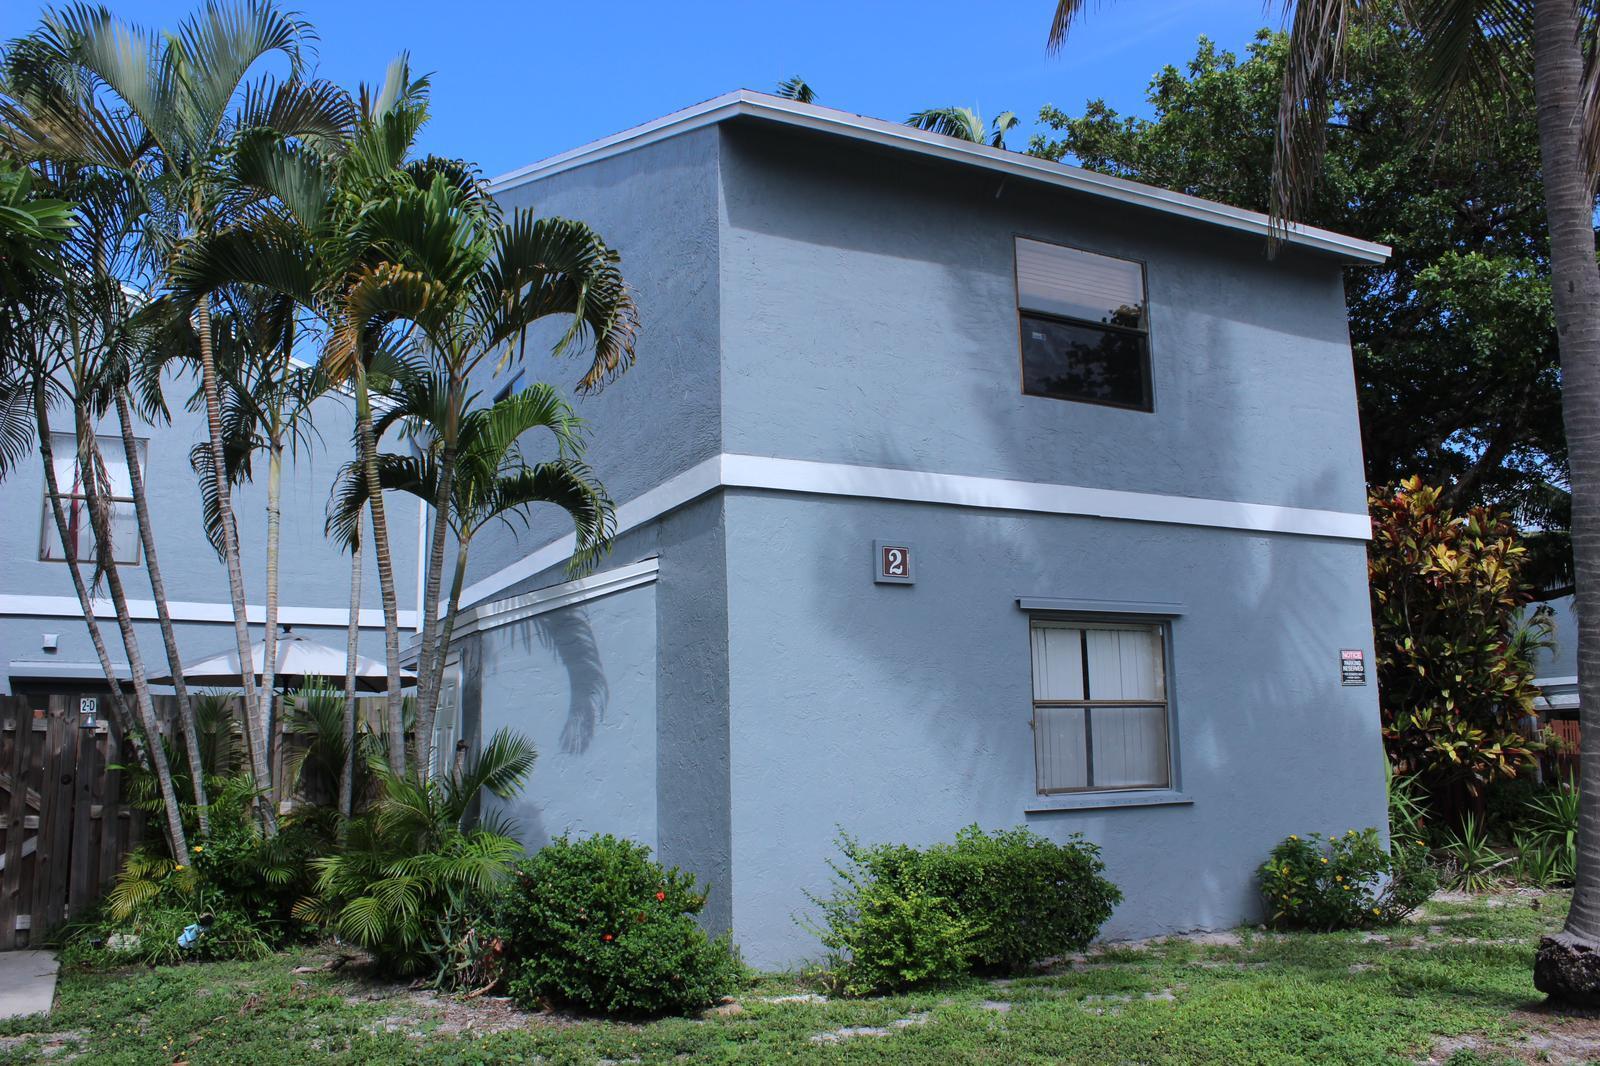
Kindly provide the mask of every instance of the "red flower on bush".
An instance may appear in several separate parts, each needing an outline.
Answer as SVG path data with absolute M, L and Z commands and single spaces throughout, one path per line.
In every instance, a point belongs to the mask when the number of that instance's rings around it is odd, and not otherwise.
M 614 939 L 612 934 L 608 933 L 603 935 L 603 941 L 608 942 L 612 941 Z
M 656 894 L 656 899 L 659 901 L 665 901 L 666 895 L 664 891 L 658 891 Z

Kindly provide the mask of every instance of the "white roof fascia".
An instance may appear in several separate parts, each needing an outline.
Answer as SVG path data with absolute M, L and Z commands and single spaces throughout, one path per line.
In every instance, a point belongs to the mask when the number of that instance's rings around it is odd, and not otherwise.
M 489 188 L 495 193 L 737 117 L 748 116 L 982 168 L 1008 176 L 1038 182 L 1264 237 L 1271 233 L 1268 215 L 1031 156 L 918 130 L 914 127 L 740 89 L 493 178 Z M 1284 235 L 1285 243 L 1335 255 L 1353 263 L 1380 264 L 1392 252 L 1388 246 L 1301 224 L 1289 224 Z

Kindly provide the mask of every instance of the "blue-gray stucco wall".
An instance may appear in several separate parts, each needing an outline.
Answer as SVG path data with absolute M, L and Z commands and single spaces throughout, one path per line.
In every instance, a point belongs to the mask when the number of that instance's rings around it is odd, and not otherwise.
M 280 601 L 284 608 L 348 609 L 350 561 L 324 534 L 325 503 L 340 466 L 347 459 L 352 422 L 351 401 L 337 394 L 316 401 L 305 439 L 284 467 L 280 556 Z M 187 376 L 170 375 L 163 385 L 172 414 L 171 424 L 139 424 L 138 436 L 148 440 L 146 484 L 168 601 L 228 606 L 229 594 L 225 567 L 202 534 L 200 489 L 189 463 L 190 448 L 205 438 L 204 414 L 184 406 L 195 385 Z M 38 561 L 45 488 L 37 451 L 0 483 L 0 503 L 15 520 L 0 524 L 0 557 L 7 561 L 0 594 L 57 597 L 77 602 L 65 564 Z M 81 618 L 0 613 L 0 693 L 8 690 L 7 666 L 13 659 L 90 665 L 98 683 L 98 662 Z M 235 489 L 234 500 L 249 605 L 265 603 L 266 468 L 260 459 L 253 480 Z M 408 497 L 396 497 L 389 503 L 389 524 L 399 609 L 413 612 L 417 605 L 418 504 Z M 229 650 L 235 645 L 230 612 L 222 622 L 176 622 L 181 655 L 189 660 Z M 166 671 L 166 657 L 156 622 L 135 622 L 142 654 L 151 673 Z M 129 600 L 150 600 L 151 594 L 144 566 L 121 568 Z M 298 624 L 296 631 L 340 649 L 346 645 L 343 624 L 333 627 Z M 374 610 L 381 606 L 377 572 L 369 550 L 362 583 L 363 607 Z M 99 619 L 113 661 L 127 662 L 114 618 Z M 363 630 L 362 654 L 383 656 L 382 626 Z M 111 454 L 121 457 L 120 433 L 114 418 L 101 422 L 99 433 L 112 437 Z M 43 633 L 59 634 L 59 649 L 51 656 L 40 648 Z M 70 412 L 56 411 L 55 430 L 70 431 Z M 259 624 L 252 627 L 257 640 L 263 629 Z
M 744 128 L 726 130 L 720 151 L 726 217 L 721 250 L 724 451 L 1358 512 L 1366 506 L 1356 403 L 1340 268 L 1333 260 L 1290 250 L 1269 262 L 1261 240 L 1056 190 L 1042 191 L 963 168 L 922 164 L 806 138 Z M 1155 410 L 1147 413 L 1021 394 L 1013 242 L 1018 234 L 1145 262 L 1147 271 Z
M 540 380 L 566 387 L 578 413 L 589 422 L 588 462 L 616 501 L 627 500 L 721 451 L 719 362 L 717 132 L 709 128 L 508 190 L 498 196 L 503 207 L 578 219 L 593 227 L 621 257 L 620 267 L 635 297 L 641 323 L 635 365 L 611 385 L 589 396 L 570 391 L 587 361 L 554 361 L 545 353 L 566 322 L 553 320 L 530 332 L 522 384 Z M 554 508 L 534 509 L 525 528 L 489 527 L 473 542 L 468 584 L 520 559 L 530 550 L 571 531 L 570 521 Z M 489 395 L 516 371 L 513 366 L 477 384 Z
M 1232 926 L 1259 915 L 1254 871 L 1274 844 L 1288 834 L 1387 825 L 1375 687 L 1341 687 L 1338 659 L 1342 648 L 1373 649 L 1362 543 L 1060 516 L 1034 516 L 881 501 L 825 500 L 759 492 L 727 493 L 731 707 L 734 933 L 752 964 L 788 966 L 820 950 L 791 917 L 807 910 L 806 891 L 825 890 L 837 828 L 868 842 L 933 843 L 974 822 L 990 829 L 1024 824 L 1057 840 L 1079 831 L 1104 848 L 1109 875 L 1127 895 L 1104 933 L 1111 937 Z M 1035 803 L 1029 625 L 1017 597 L 1178 602 L 1184 613 L 1172 622 L 1170 680 L 1177 727 L 1173 743 L 1189 805 L 1027 813 Z M 917 547 L 917 582 L 909 587 L 872 583 L 873 539 L 907 540 Z
M 654 587 L 645 586 L 587 603 L 538 615 L 476 636 L 474 667 L 494 677 L 494 684 L 481 690 L 478 712 L 483 738 L 506 726 L 532 740 L 539 753 L 529 785 L 508 802 L 490 800 L 488 805 L 513 819 L 524 845 L 534 850 L 562 834 L 614 833 L 655 847 L 657 842 L 656 749 L 656 619 Z

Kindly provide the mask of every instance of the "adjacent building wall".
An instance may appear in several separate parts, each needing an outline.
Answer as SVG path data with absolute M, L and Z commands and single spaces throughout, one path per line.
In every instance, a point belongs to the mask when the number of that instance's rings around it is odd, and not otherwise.
M 226 568 L 203 535 L 199 484 L 189 462 L 190 448 L 205 439 L 205 416 L 184 406 L 195 384 L 175 375 L 165 383 L 172 424 L 141 424 L 137 435 L 148 440 L 145 478 L 163 576 L 175 619 L 202 609 L 217 614 L 217 621 L 177 622 L 181 654 L 192 660 L 235 647 Z M 41 528 L 45 515 L 43 472 L 36 452 L 0 483 L 0 500 L 14 520 L 0 525 L 0 555 L 7 563 L 0 581 L 0 692 L 7 691 L 9 663 L 20 660 L 47 662 L 60 672 L 80 663 L 92 684 L 104 682 L 64 563 L 39 561 Z M 353 415 L 349 399 L 335 394 L 317 402 L 307 437 L 284 465 L 280 558 L 280 602 L 288 620 L 297 608 L 328 610 L 342 616 L 349 603 L 350 558 L 323 534 L 327 499 L 340 465 L 348 459 Z M 235 489 L 234 498 L 249 605 L 261 607 L 265 597 L 266 459 L 258 458 L 254 480 Z M 399 609 L 411 615 L 417 610 L 418 503 L 396 495 L 387 505 Z M 142 655 L 151 674 L 166 672 L 166 656 L 156 622 L 136 623 Z M 142 553 L 140 565 L 120 568 L 129 600 L 151 600 Z M 296 630 L 337 648 L 346 646 L 342 617 L 327 627 L 298 622 Z M 377 575 L 369 548 L 362 590 L 365 610 L 382 607 Z M 101 626 L 114 662 L 126 665 L 122 642 L 108 604 Z M 383 656 L 381 621 L 373 617 L 362 638 L 363 655 Z M 110 454 L 121 457 L 120 432 L 114 418 L 102 422 L 101 435 L 113 438 Z M 41 614 L 33 597 L 51 597 L 72 616 Z M 59 634 L 59 649 L 52 655 L 40 647 L 44 633 Z M 70 415 L 57 411 L 56 430 L 70 431 Z M 259 640 L 262 625 L 251 630 Z

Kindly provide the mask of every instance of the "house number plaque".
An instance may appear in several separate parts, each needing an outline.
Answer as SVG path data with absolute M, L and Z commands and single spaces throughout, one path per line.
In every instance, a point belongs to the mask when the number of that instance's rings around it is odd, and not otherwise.
M 914 550 L 912 546 L 904 542 L 880 540 L 874 542 L 875 581 L 881 583 L 914 584 L 915 576 L 913 560 Z

